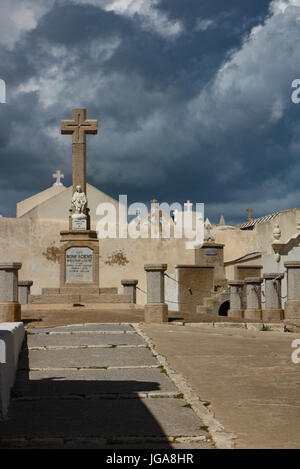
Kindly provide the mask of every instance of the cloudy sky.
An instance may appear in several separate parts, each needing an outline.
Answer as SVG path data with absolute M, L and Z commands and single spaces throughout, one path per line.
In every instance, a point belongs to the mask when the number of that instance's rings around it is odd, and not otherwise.
M 161 201 L 170 202 L 190 200 L 205 203 L 206 215 L 217 222 L 222 212 L 232 224 L 247 218 L 246 208 L 251 205 L 256 216 L 300 206 L 300 105 L 291 103 L 292 81 L 300 77 L 300 0 L 1 0 L 0 23 L 0 76 L 7 84 L 7 104 L 0 104 L 0 211 L 7 216 L 14 216 L 17 202 L 52 185 L 52 173 L 60 168 L 65 175 L 64 184 L 71 185 L 71 137 L 60 135 L 60 120 L 70 118 L 73 107 L 87 107 L 89 118 L 99 119 L 99 136 L 88 136 L 88 182 L 116 198 L 121 194 L 128 194 L 129 201 L 148 201 L 154 197 Z

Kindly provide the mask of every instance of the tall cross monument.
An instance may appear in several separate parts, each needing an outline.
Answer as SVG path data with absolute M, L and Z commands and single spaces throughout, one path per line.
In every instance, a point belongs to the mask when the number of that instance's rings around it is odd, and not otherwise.
M 76 186 L 80 185 L 83 192 L 86 194 L 86 134 L 98 134 L 98 120 L 87 119 L 86 113 L 86 109 L 75 108 L 72 112 L 72 120 L 62 120 L 61 125 L 61 134 L 66 135 L 72 135 L 72 170 L 73 194 L 76 190 Z
M 87 119 L 86 113 L 86 109 L 81 109 L 75 108 L 72 113 L 72 120 L 63 120 L 61 123 L 61 133 L 64 135 L 72 135 L 72 179 L 73 186 L 71 214 L 69 218 L 69 231 L 61 231 L 60 268 L 60 293 L 67 294 L 99 294 L 99 242 L 96 231 L 90 229 L 90 221 L 88 205 L 86 194 L 86 134 L 97 134 L 98 130 L 98 120 Z

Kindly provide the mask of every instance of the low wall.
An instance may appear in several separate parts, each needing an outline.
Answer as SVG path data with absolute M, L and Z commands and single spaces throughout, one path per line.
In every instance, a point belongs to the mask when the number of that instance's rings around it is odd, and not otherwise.
M 16 323 L 0 323 L 0 420 L 6 417 L 9 405 L 11 392 L 15 379 L 19 355 L 24 338 L 25 332 L 23 323 L 20 322 Z

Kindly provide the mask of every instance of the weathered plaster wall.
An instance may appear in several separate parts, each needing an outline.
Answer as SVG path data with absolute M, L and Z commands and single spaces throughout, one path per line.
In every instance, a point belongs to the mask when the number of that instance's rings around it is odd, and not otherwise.
M 33 280 L 31 294 L 40 294 L 42 288 L 59 288 L 59 263 L 60 231 L 68 229 L 68 222 L 59 220 L 48 220 L 24 218 L 17 219 L 9 218 L 0 218 L 0 256 L 3 261 L 22 261 L 22 268 L 19 272 L 19 280 Z M 121 279 L 138 279 L 140 288 L 146 291 L 146 275 L 144 271 L 144 263 L 168 263 L 168 272 L 173 273 L 175 269 L 175 265 L 179 263 L 194 264 L 194 251 L 185 249 L 185 240 L 165 239 L 141 239 L 135 240 L 129 239 L 108 239 L 100 240 L 100 287 L 118 287 L 120 293 L 122 293 Z M 137 296 L 137 303 L 145 304 L 146 298 L 138 289 Z
M 40 294 L 42 288 L 59 287 L 59 263 L 58 250 L 60 246 L 60 230 L 68 230 L 68 220 L 42 219 L 25 218 L 0 218 L 0 254 L 2 261 L 20 261 L 23 265 L 19 273 L 20 280 L 33 280 L 32 294 Z M 120 293 L 122 292 L 121 279 L 138 279 L 140 288 L 146 291 L 146 275 L 144 271 L 144 263 L 168 263 L 168 274 L 175 274 L 175 264 L 194 264 L 194 251 L 186 249 L 184 239 L 129 239 L 110 239 L 100 240 L 100 287 L 118 287 Z M 252 252 L 263 251 L 263 262 L 256 260 L 252 263 L 261 263 L 265 264 L 263 271 L 282 271 L 282 263 L 276 265 L 271 247 L 274 225 L 278 220 L 282 233 L 281 241 L 286 241 L 296 233 L 297 223 L 300 216 L 300 209 L 294 209 L 280 214 L 269 223 L 259 225 L 252 231 L 242 231 L 238 229 L 220 230 L 216 228 L 213 232 L 217 243 L 225 244 L 224 253 L 224 261 L 230 261 Z M 138 289 L 137 296 L 137 303 L 145 304 L 146 298 Z M 289 256 L 298 261 L 298 251 L 294 250 Z M 175 288 L 170 286 L 170 298 L 174 296 Z M 96 228 L 95 223 L 92 228 Z

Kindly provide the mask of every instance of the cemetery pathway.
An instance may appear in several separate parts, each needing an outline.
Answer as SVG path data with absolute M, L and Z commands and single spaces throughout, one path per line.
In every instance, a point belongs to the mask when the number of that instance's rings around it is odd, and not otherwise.
M 213 446 L 205 424 L 193 404 L 177 385 L 178 375 L 167 372 L 166 365 L 136 324 L 112 324 L 105 323 L 64 326 L 34 329 L 27 329 L 27 339 L 21 355 L 12 399 L 7 420 L 0 423 L 0 448 L 57 448 L 61 449 L 124 448 L 167 448 L 194 449 L 209 448 Z

